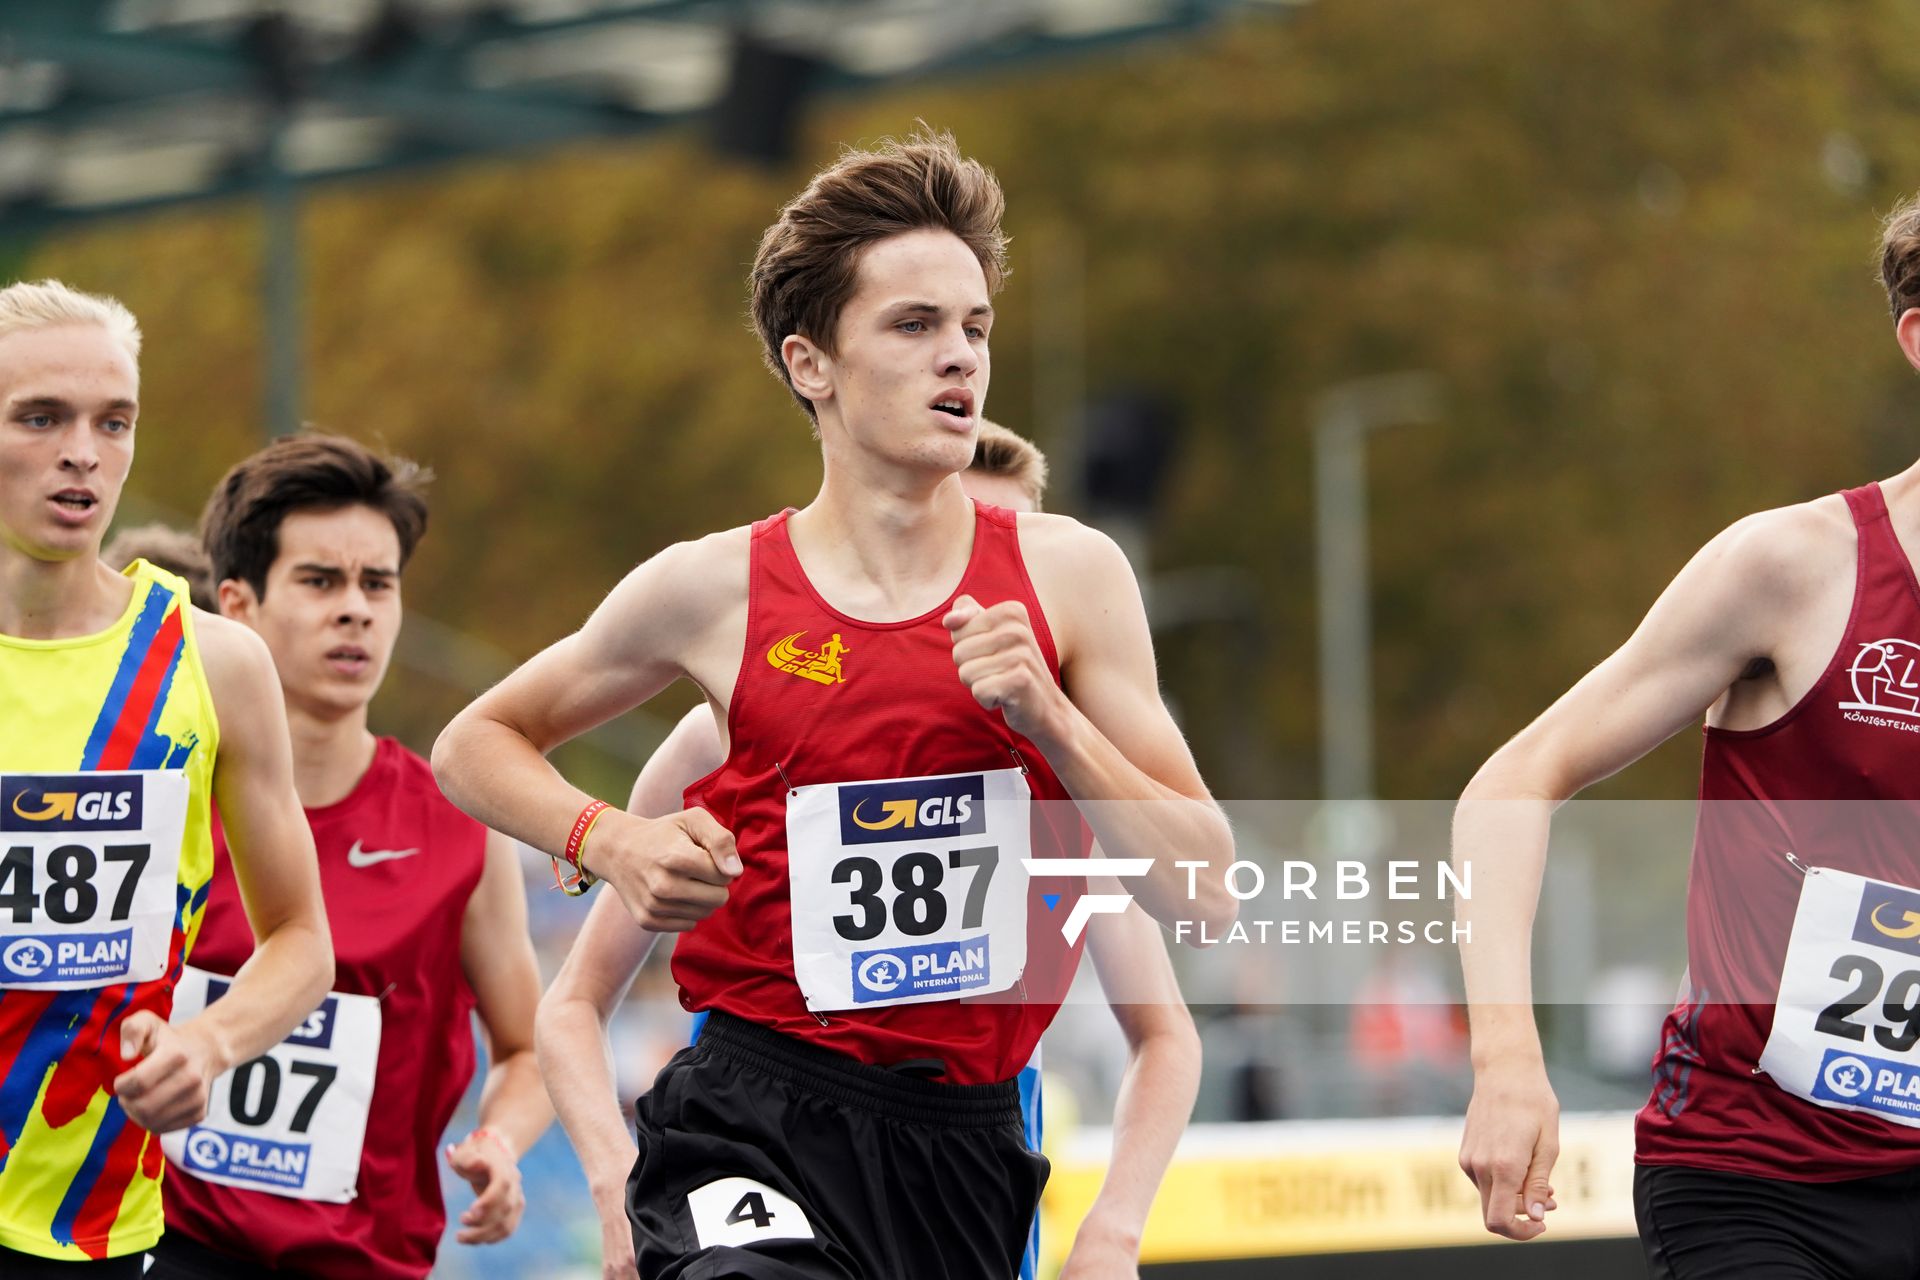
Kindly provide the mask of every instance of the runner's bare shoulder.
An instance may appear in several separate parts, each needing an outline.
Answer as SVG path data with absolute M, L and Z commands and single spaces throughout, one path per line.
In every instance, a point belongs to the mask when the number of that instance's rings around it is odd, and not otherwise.
M 1022 557 L 1037 589 L 1046 594 L 1048 584 L 1062 585 L 1079 582 L 1095 587 L 1109 585 L 1116 574 L 1132 575 L 1125 554 L 1110 536 L 1073 518 L 1059 514 L 1040 512 L 1018 514 L 1018 538 Z
M 1713 567 L 1716 576 L 1752 604 L 1775 610 L 1806 605 L 1839 582 L 1851 587 L 1856 556 L 1856 535 L 1852 517 L 1845 500 L 1835 493 L 1807 502 L 1758 512 L 1733 523 L 1704 548 L 1699 559 Z
M 192 609 L 193 634 L 212 694 L 217 704 L 224 698 L 245 691 L 263 675 L 271 677 L 277 689 L 277 677 L 270 652 L 262 638 L 244 624 L 190 605 Z
M 612 633 L 654 652 L 661 652 L 658 642 L 671 639 L 675 647 L 698 648 L 704 638 L 744 617 L 747 601 L 751 528 L 743 526 L 670 545 L 634 569 L 614 588 L 589 624 L 589 630 Z

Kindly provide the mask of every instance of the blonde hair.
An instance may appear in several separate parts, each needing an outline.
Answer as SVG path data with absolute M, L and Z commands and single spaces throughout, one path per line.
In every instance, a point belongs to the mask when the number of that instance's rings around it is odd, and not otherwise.
M 1048 478 L 1048 465 L 1044 454 L 1027 439 L 996 423 L 983 419 L 978 430 L 975 454 L 969 469 L 983 475 L 1008 478 L 1021 487 L 1037 511 L 1041 509 Z
M 130 354 L 137 359 L 141 348 L 142 336 L 136 317 L 121 303 L 112 297 L 81 292 L 53 278 L 34 282 L 16 282 L 0 290 L 0 338 L 16 333 L 68 325 L 97 324 L 123 343 Z

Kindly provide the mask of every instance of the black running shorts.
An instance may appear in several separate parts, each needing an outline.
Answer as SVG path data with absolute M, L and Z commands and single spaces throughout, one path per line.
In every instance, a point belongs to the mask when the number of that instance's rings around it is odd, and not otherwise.
M 1633 1191 L 1639 1230 L 1653 1280 L 1920 1280 L 1920 1169 L 1867 1179 L 1832 1183 L 1797 1182 L 1669 1166 L 1637 1166 Z
M 99 1261 L 61 1261 L 14 1251 L 0 1245 L 0 1276 L 8 1280 L 140 1280 L 145 1255 L 137 1253 Z
M 880 1069 L 715 1011 L 694 1044 L 673 1057 L 636 1107 L 639 1156 L 627 1192 L 639 1273 L 648 1280 L 888 1280 L 1010 1280 L 1015 1277 L 1048 1170 L 1046 1159 L 1026 1149 L 1016 1083 L 957 1087 Z

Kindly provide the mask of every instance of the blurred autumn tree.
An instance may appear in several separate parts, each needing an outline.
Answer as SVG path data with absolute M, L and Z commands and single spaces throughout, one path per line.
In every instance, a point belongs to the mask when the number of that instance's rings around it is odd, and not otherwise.
M 1533 7 L 1481 0 L 1322 0 L 1287 22 L 1251 19 L 1188 42 L 824 103 L 811 118 L 801 164 L 772 175 L 713 158 L 693 132 L 316 192 L 306 208 L 310 418 L 429 460 L 439 473 L 433 527 L 407 583 L 412 607 L 523 657 L 573 627 L 628 566 L 668 542 L 806 501 L 818 480 L 817 450 L 745 331 L 743 276 L 761 228 L 835 146 L 934 121 L 997 169 L 1008 189 L 1016 269 L 1002 303 L 991 414 L 1057 448 L 1070 439 L 1070 393 L 1144 389 L 1178 407 L 1179 468 L 1153 533 L 1155 568 L 1242 565 L 1256 583 L 1257 643 L 1205 625 L 1161 638 L 1162 673 L 1206 769 L 1224 794 L 1301 797 L 1317 790 L 1309 402 L 1329 384 L 1379 371 L 1432 368 L 1447 385 L 1445 422 L 1376 435 L 1371 461 L 1380 791 L 1392 797 L 1454 794 L 1481 758 L 1622 638 L 1693 549 L 1738 515 L 1895 471 L 1916 456 L 1912 376 L 1895 351 L 1871 268 L 1878 213 L 1920 183 L 1920 9 L 1899 0 L 1689 5 L 1673 0 L 1573 0 Z M 191 513 L 219 473 L 259 439 L 258 229 L 251 209 L 223 205 L 98 226 L 45 241 L 25 266 L 123 296 L 149 328 L 139 501 Z M 464 691 L 409 677 L 383 695 L 381 722 L 423 748 Z M 1698 743 L 1688 734 L 1609 785 L 1615 795 L 1689 795 Z

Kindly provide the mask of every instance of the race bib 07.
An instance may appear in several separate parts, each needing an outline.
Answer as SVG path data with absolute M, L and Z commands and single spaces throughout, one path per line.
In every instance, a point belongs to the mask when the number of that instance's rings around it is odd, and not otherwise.
M 0 987 L 69 990 L 159 979 L 166 971 L 177 910 L 177 879 L 190 787 L 185 773 L 175 770 L 0 775 Z
M 1920 891 L 1818 866 L 1806 873 L 1793 925 L 1771 1032 L 1758 1066 L 1782 1089 L 1822 1107 L 1865 1112 L 1897 1124 L 1920 1127 Z
M 180 1169 L 206 1181 L 300 1199 L 338 1203 L 354 1200 L 377 1063 L 382 1024 L 380 1002 L 374 997 L 331 992 L 297 1029 L 272 1049 L 220 1076 L 211 1087 L 206 1118 L 186 1130 L 161 1135 L 163 1153 Z M 173 1020 L 189 1019 L 226 992 L 231 980 L 188 965 L 176 993 Z
M 1022 769 L 1008 769 L 930 777 L 807 786 L 789 792 L 786 817 L 795 974 L 810 1009 L 828 1011 L 930 1002 L 1007 990 L 1018 982 L 1027 962 L 1027 886 L 1022 860 L 1030 854 L 1030 793 Z

